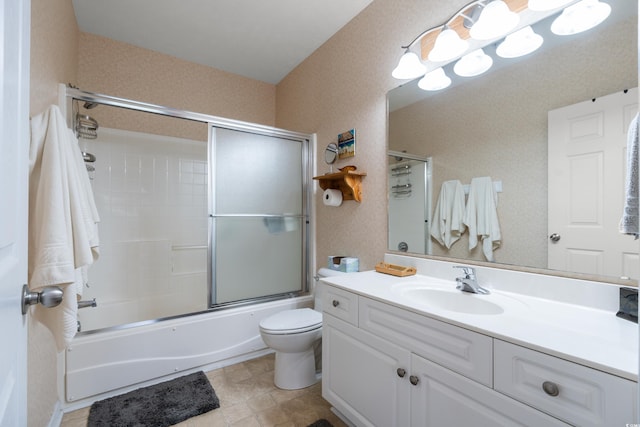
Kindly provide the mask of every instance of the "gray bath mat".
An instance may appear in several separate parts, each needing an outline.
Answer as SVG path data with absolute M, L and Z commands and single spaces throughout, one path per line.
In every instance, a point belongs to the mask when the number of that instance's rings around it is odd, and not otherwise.
M 333 427 L 331 423 L 325 419 L 321 419 L 313 423 L 306 427 Z
M 200 371 L 192 374 L 147 387 L 142 388 L 117 396 L 96 402 L 91 406 L 87 426 L 92 427 L 139 427 L 146 426 L 161 427 L 173 425 L 187 419 L 210 411 L 219 407 L 219 400 L 204 373 Z

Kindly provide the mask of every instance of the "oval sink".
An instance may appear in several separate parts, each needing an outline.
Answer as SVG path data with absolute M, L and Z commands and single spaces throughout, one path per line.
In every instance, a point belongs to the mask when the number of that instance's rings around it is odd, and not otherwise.
M 411 299 L 418 303 L 440 309 L 463 313 L 481 315 L 495 315 L 503 313 L 504 309 L 499 305 L 493 302 L 487 300 L 485 295 L 477 295 L 465 292 L 457 291 L 456 292 L 426 288 L 415 288 L 413 289 L 406 289 L 402 294 L 403 296 Z

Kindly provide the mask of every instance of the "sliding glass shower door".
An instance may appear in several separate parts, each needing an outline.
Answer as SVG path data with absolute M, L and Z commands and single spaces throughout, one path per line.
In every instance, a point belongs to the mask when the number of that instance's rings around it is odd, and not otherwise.
M 307 274 L 307 235 L 308 231 L 307 204 L 309 141 L 301 135 L 285 133 L 277 134 L 271 129 L 262 133 L 257 129 L 237 129 L 212 125 L 210 129 L 210 247 L 211 305 L 217 306 L 296 294 L 306 290 Z

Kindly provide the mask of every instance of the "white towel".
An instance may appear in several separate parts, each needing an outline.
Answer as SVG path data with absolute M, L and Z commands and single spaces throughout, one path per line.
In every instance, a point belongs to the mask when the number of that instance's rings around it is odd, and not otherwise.
M 437 242 L 449 249 L 460 237 L 467 228 L 462 222 L 465 208 L 465 197 L 463 187 L 459 180 L 452 180 L 443 182 L 434 212 L 430 233 Z
M 640 177 L 639 168 L 639 141 L 638 114 L 636 114 L 629 127 L 627 137 L 627 162 L 625 186 L 625 199 L 623 215 L 620 221 L 619 228 L 621 233 L 633 235 L 637 240 L 640 232 L 639 221 L 639 189 L 640 185 L 639 181 Z
M 480 237 L 485 258 L 489 261 L 494 261 L 493 251 L 501 245 L 501 236 L 497 213 L 497 195 L 492 181 L 490 177 L 483 177 L 479 178 L 473 178 L 471 182 L 463 221 L 469 229 L 469 251 L 477 246 L 478 241 L 478 237 Z
M 32 291 L 39 291 L 45 286 L 53 285 L 60 286 L 65 291 L 62 305 L 50 309 L 37 305 L 33 316 L 51 330 L 60 351 L 71 341 L 77 330 L 77 301 L 82 292 L 87 267 L 97 259 L 99 242 L 97 224 L 99 220 L 88 176 L 77 141 L 71 130 L 67 128 L 64 117 L 57 106 L 51 106 L 45 112 L 31 119 L 31 129 L 29 195 L 29 286 Z

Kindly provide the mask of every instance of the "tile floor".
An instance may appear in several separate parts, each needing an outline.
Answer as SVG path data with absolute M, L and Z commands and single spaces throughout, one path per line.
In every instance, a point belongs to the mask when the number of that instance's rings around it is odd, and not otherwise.
M 304 427 L 321 418 L 328 420 L 335 427 L 345 427 L 344 423 L 330 411 L 330 405 L 321 396 L 321 383 L 299 390 L 283 390 L 276 388 L 273 382 L 274 355 L 270 354 L 259 358 L 211 371 L 206 373 L 220 401 L 220 408 L 177 424 L 182 427 L 229 427 L 233 426 L 252 427 L 276 426 L 281 427 Z M 89 412 L 89 407 L 64 414 L 61 427 L 85 427 Z

